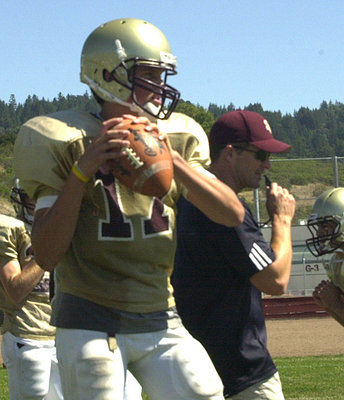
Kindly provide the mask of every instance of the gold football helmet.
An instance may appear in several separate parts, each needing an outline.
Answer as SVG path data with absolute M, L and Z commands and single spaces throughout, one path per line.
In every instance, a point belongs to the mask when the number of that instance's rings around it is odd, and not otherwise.
M 176 106 L 180 96 L 177 90 L 167 84 L 167 76 L 176 74 L 177 59 L 171 52 L 170 45 L 161 31 L 153 25 L 145 21 L 132 18 L 125 18 L 110 21 L 98 27 L 89 35 L 84 44 L 81 57 L 81 72 L 80 76 L 81 82 L 86 83 L 98 97 L 107 102 L 115 102 L 126 106 L 138 113 L 143 111 L 160 119 L 168 118 Z M 135 93 L 136 86 L 155 94 L 158 101 L 141 104 Z M 149 79 L 149 73 L 142 76 L 138 73 L 140 67 L 146 67 L 158 70 L 159 82 Z
M 306 244 L 311 253 L 317 257 L 334 251 L 344 244 L 344 188 L 333 188 L 325 191 L 317 198 L 312 209 L 312 213 L 307 222 L 307 226 L 312 235 L 312 238 L 306 240 Z

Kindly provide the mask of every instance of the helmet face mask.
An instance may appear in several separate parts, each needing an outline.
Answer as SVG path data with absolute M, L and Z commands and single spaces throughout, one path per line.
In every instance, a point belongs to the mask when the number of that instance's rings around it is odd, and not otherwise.
M 15 182 L 13 187 L 12 187 L 10 195 L 10 199 L 13 205 L 15 211 L 18 218 L 31 225 L 33 222 L 33 217 L 35 206 L 34 202 L 30 199 L 25 191 L 20 187 L 19 183 L 19 179 L 15 178 Z
M 107 102 L 114 102 L 126 106 L 132 111 L 138 114 L 146 113 L 160 119 L 168 118 L 177 104 L 180 94 L 176 89 L 167 84 L 168 76 L 176 74 L 177 61 L 175 56 L 171 54 L 171 50 L 168 41 L 160 30 L 148 22 L 132 18 L 126 19 L 114 20 L 102 25 L 93 31 L 86 40 L 82 51 L 81 62 L 81 71 L 80 78 L 82 82 L 87 84 L 98 97 Z M 139 72 L 143 67 L 147 70 L 151 69 L 154 74 L 157 69 L 162 77 L 157 82 L 141 77 Z M 138 98 L 137 91 L 138 87 L 147 91 L 147 101 L 143 102 Z M 104 78 L 106 72 L 110 73 L 111 79 Z M 148 93 L 152 94 L 152 102 L 149 98 Z
M 307 226 L 312 236 L 312 238 L 306 240 L 306 244 L 310 252 L 316 257 L 333 252 L 337 249 L 341 248 L 344 244 L 344 188 L 332 188 L 322 193 L 315 202 L 313 207 L 312 214 L 307 222 Z
M 110 74 L 112 79 L 130 90 L 130 99 L 145 112 L 159 119 L 167 119 L 176 107 L 180 94 L 176 89 L 167 84 L 168 77 L 176 74 L 175 69 L 167 65 L 163 62 L 147 60 L 143 60 L 136 58 L 128 61 L 124 64 L 123 63 L 114 69 Z M 127 79 L 123 82 L 118 78 L 121 74 L 116 71 L 120 70 L 123 71 L 123 67 L 126 71 Z M 146 101 L 142 101 L 137 94 L 143 91 L 145 92 Z M 125 65 L 131 65 L 130 69 Z M 146 98 L 150 98 L 148 102 Z
M 316 257 L 333 252 L 340 247 L 343 243 L 340 230 L 341 223 L 336 216 L 324 216 L 326 217 L 314 218 L 310 218 L 308 221 L 307 226 L 312 235 L 312 238 L 306 240 L 306 244 L 310 252 Z

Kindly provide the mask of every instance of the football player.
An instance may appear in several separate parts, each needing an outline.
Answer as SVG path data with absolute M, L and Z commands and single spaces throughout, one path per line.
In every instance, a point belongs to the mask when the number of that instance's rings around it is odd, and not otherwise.
M 313 296 L 316 303 L 321 306 L 337 321 L 344 326 L 344 254 L 343 250 L 344 246 L 344 188 L 333 188 L 325 191 L 317 198 L 312 209 L 312 213 L 307 222 L 307 226 L 313 237 L 306 240 L 306 244 L 311 253 L 317 257 L 323 256 L 327 254 L 334 253 L 329 261 L 324 259 L 323 264 L 329 278 L 329 280 L 324 280 L 314 289 Z
M 34 203 L 20 186 L 17 178 L 11 192 L 11 199 L 18 217 L 16 218 L 0 214 L 0 306 L 4 313 L 4 320 L 1 328 L 2 340 L 1 348 L 3 360 L 8 372 L 9 396 L 11 400 L 38 399 L 62 399 L 59 375 L 57 366 L 56 353 L 54 342 L 55 328 L 49 324 L 51 309 L 49 301 L 49 273 L 40 268 L 33 257 L 32 248 L 30 240 L 30 232 L 34 207 Z
M 49 270 L 54 270 L 58 289 L 53 302 L 53 323 L 57 326 L 56 343 L 63 389 L 66 398 L 84 400 L 99 398 L 106 400 L 122 399 L 127 369 L 133 373 L 151 400 L 206 399 L 222 399 L 222 383 L 205 350 L 184 328 L 176 311 L 170 278 L 175 248 L 175 213 L 177 200 L 182 193 L 211 218 L 224 224 L 240 224 L 245 212 L 234 192 L 204 169 L 209 160 L 207 137 L 200 125 L 187 116 L 173 112 L 179 98 L 179 92 L 167 83 L 168 78 L 176 73 L 176 59 L 164 34 L 152 24 L 142 20 L 127 18 L 110 21 L 96 28 L 85 41 L 81 57 L 81 81 L 89 86 L 100 106 L 100 111 L 95 115 L 85 112 L 70 110 L 31 119 L 20 130 L 15 145 L 15 169 L 29 194 L 37 200 L 33 233 L 36 259 Z M 144 196 L 119 183 L 108 169 L 107 161 L 123 156 L 123 147 L 128 146 L 127 131 L 116 127 L 126 113 L 136 122 L 145 121 L 148 130 L 157 129 L 170 144 L 174 170 L 174 179 L 170 191 L 162 198 Z

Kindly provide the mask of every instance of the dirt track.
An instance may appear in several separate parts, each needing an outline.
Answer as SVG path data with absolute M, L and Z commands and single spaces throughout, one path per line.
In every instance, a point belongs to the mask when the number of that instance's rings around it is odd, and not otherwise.
M 309 355 L 319 355 L 344 354 L 344 328 L 338 323 L 330 317 L 323 317 L 319 318 L 288 319 L 282 320 L 266 320 L 268 335 L 268 347 L 273 357 L 304 356 Z

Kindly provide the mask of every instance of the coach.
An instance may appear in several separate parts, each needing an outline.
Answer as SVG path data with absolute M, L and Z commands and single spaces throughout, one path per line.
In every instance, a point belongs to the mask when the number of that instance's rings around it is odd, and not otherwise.
M 291 224 L 295 209 L 295 198 L 275 182 L 266 189 L 267 199 L 266 207 L 272 224 L 271 244 L 266 242 L 248 206 L 243 202 L 245 209 L 245 220 L 239 227 L 230 228 L 213 222 L 194 206 L 183 198 L 179 203 L 178 242 L 173 279 L 178 310 L 186 327 L 206 348 L 224 384 L 226 398 L 241 399 L 284 399 L 278 373 L 266 346 L 267 337 L 262 304 L 262 292 L 273 295 L 285 294 L 290 275 L 292 258 Z M 269 124 L 263 116 L 254 112 L 237 110 L 225 114 L 215 122 L 209 137 L 212 162 L 209 170 L 237 193 L 246 188 L 258 188 L 264 171 L 271 168 L 270 153 L 282 153 L 291 147 L 273 138 Z

